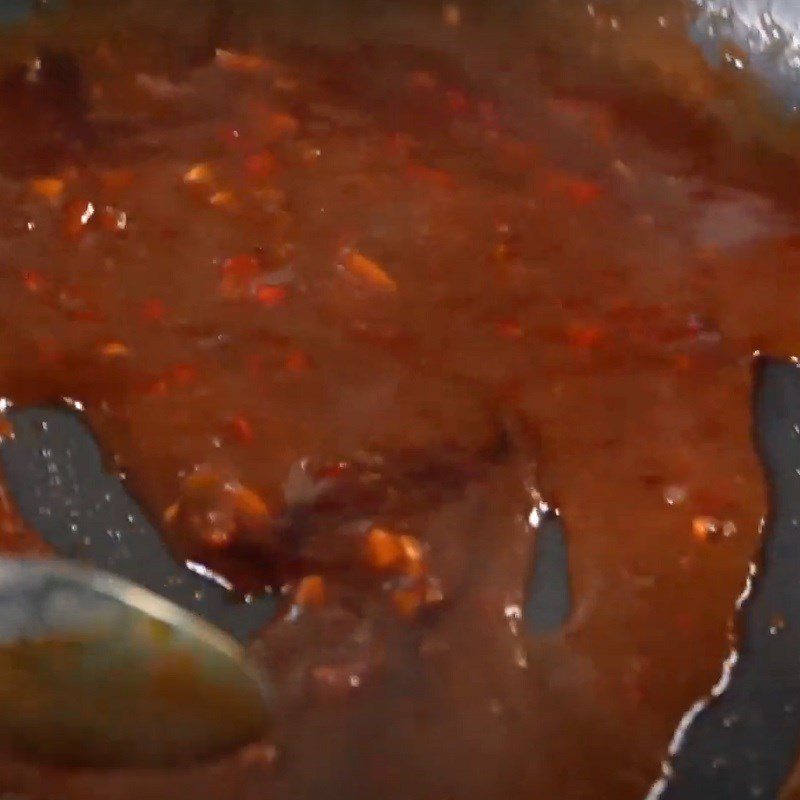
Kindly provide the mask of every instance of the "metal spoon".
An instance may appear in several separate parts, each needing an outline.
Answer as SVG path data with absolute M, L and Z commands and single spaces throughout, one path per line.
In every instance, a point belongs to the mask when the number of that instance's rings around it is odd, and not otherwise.
M 263 734 L 269 721 L 270 693 L 264 679 L 246 662 L 244 650 L 237 642 L 207 622 L 163 598 L 111 574 L 59 559 L 0 558 L 0 738 L 13 748 L 40 761 L 86 767 L 162 766 L 222 754 Z

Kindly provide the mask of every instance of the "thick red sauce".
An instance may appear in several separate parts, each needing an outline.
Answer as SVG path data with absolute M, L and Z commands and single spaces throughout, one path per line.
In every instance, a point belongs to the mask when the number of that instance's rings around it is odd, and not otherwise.
M 278 685 L 277 724 L 269 740 L 211 764 L 160 772 L 88 773 L 44 769 L 8 758 L 0 764 L 0 788 L 34 798 L 415 798 L 437 800 L 549 797 L 626 800 L 645 795 L 681 714 L 715 682 L 728 645 L 728 622 L 754 548 L 764 493 L 749 436 L 750 357 L 754 349 L 795 353 L 800 263 L 790 194 L 792 132 L 763 112 L 741 145 L 743 124 L 720 97 L 732 87 L 709 71 L 682 34 L 680 8 L 618 9 L 618 24 L 542 2 L 527 12 L 478 5 L 381 7 L 266 4 L 206 23 L 211 10 L 169 1 L 146 11 L 133 2 L 99 10 L 88 3 L 6 37 L 9 69 L 0 116 L 0 393 L 20 404 L 74 398 L 177 553 L 202 559 L 249 591 L 281 590 L 287 611 L 251 647 Z M 576 609 L 563 634 L 536 640 L 515 625 L 533 536 L 525 522 L 531 482 L 565 515 Z M 10 62 L 32 60 L 39 40 L 74 53 L 85 81 L 81 95 L 69 65 L 42 58 L 38 84 Z M 3 503 L 2 546 L 17 551 L 40 546 Z M 289 514 L 297 497 L 318 499 L 301 522 Z M 752 112 L 755 102 L 745 86 L 736 101 Z

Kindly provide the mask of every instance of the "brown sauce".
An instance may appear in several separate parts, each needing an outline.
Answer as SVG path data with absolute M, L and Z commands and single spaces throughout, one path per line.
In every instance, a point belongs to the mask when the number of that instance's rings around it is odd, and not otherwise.
M 0 764 L 0 789 L 33 798 L 415 798 L 435 800 L 548 797 L 625 800 L 645 796 L 682 713 L 715 682 L 728 645 L 728 622 L 755 545 L 764 492 L 750 441 L 750 360 L 753 350 L 796 353 L 800 255 L 785 174 L 794 165 L 792 133 L 761 109 L 747 145 L 737 145 L 744 124 L 716 100 L 725 88 L 675 30 L 681 9 L 620 8 L 620 37 L 544 2 L 524 14 L 465 4 L 459 13 L 426 7 L 298 4 L 293 12 L 277 3 L 219 18 L 176 1 L 146 12 L 132 1 L 112 10 L 87 3 L 6 36 L 8 67 L 0 125 L 0 393 L 18 404 L 79 400 L 106 451 L 180 555 L 202 559 L 249 591 L 283 591 L 286 611 L 251 647 L 280 690 L 275 738 L 214 763 L 171 771 L 92 773 L 45 769 L 7 757 Z M 532 541 L 530 480 L 567 520 L 575 610 L 563 634 L 533 639 L 516 623 Z M 2 548 L 16 551 L 40 546 L 2 496 Z M 72 56 L 41 53 L 38 83 L 14 63 L 29 63 L 42 40 Z M 663 137 L 667 108 L 688 114 L 682 137 Z M 231 50 L 211 60 L 206 18 Z M 664 12 L 674 24 L 665 30 L 653 20 Z M 739 102 L 755 107 L 747 86 Z

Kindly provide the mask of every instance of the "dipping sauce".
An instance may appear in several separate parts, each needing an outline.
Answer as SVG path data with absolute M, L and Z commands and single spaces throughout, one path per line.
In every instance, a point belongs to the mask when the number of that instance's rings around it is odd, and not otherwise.
M 360 4 L 97 3 L 86 0 L 7 32 L 0 112 L 0 394 L 19 404 L 78 401 L 113 464 L 161 527 L 176 556 L 206 564 L 245 593 L 281 592 L 284 609 L 251 646 L 278 686 L 276 737 L 213 763 L 167 771 L 84 773 L 39 768 L 8 756 L 0 765 L 0 789 L 39 798 L 228 798 L 484 800 L 541 797 L 630 800 L 646 795 L 682 713 L 715 682 L 729 645 L 728 624 L 755 545 L 764 492 L 750 440 L 750 361 L 753 351 L 796 353 L 800 260 L 796 222 L 796 130 L 739 84 L 709 67 L 687 34 L 682 4 L 672 4 L 531 4 Z M 519 620 L 535 532 L 527 520 L 539 494 L 561 510 L 568 536 L 574 612 L 561 633 L 530 638 Z M 3 502 L 2 550 L 19 552 L 41 547 Z

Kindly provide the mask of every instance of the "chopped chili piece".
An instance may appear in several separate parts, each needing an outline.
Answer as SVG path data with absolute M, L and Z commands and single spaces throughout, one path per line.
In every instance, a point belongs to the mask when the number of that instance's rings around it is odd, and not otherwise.
M 349 250 L 345 253 L 343 263 L 347 272 L 373 287 L 381 290 L 395 292 L 398 287 L 396 281 L 375 261 L 354 250 Z
M 278 286 L 264 285 L 259 287 L 255 291 L 255 299 L 262 305 L 270 308 L 279 306 L 285 302 L 288 296 L 288 289 L 283 286 Z
M 320 607 L 325 604 L 327 592 L 324 580 L 320 575 L 310 575 L 303 578 L 298 585 L 294 597 L 294 602 L 298 605 L 305 607 Z
M 603 195 L 603 190 L 599 183 L 560 172 L 551 172 L 547 181 L 547 187 L 552 191 L 564 197 L 577 207 L 582 207 L 595 203 Z
M 131 349 L 126 345 L 117 341 L 111 341 L 100 346 L 99 351 L 104 357 L 111 358 L 124 358 L 131 355 Z
M 262 73 L 270 71 L 275 65 L 268 59 L 258 55 L 241 53 L 223 49 L 217 49 L 215 61 L 218 66 L 225 70 L 235 72 L 255 74 Z
M 210 184 L 214 179 L 214 173 L 212 167 L 207 163 L 198 163 L 189 168 L 183 175 L 184 182 L 188 184 Z
M 369 531 L 365 543 L 367 561 L 374 569 L 383 570 L 396 568 L 405 560 L 406 554 L 401 537 L 382 528 L 374 528 Z
M 226 259 L 221 269 L 220 294 L 227 299 L 239 299 L 249 296 L 252 292 L 253 282 L 262 273 L 262 265 L 258 258 L 253 255 L 243 254 Z
M 39 178 L 30 180 L 30 186 L 31 192 L 41 197 L 51 201 L 55 201 L 61 198 L 64 192 L 65 186 L 64 180 L 60 178 L 50 177 L 48 178 Z

